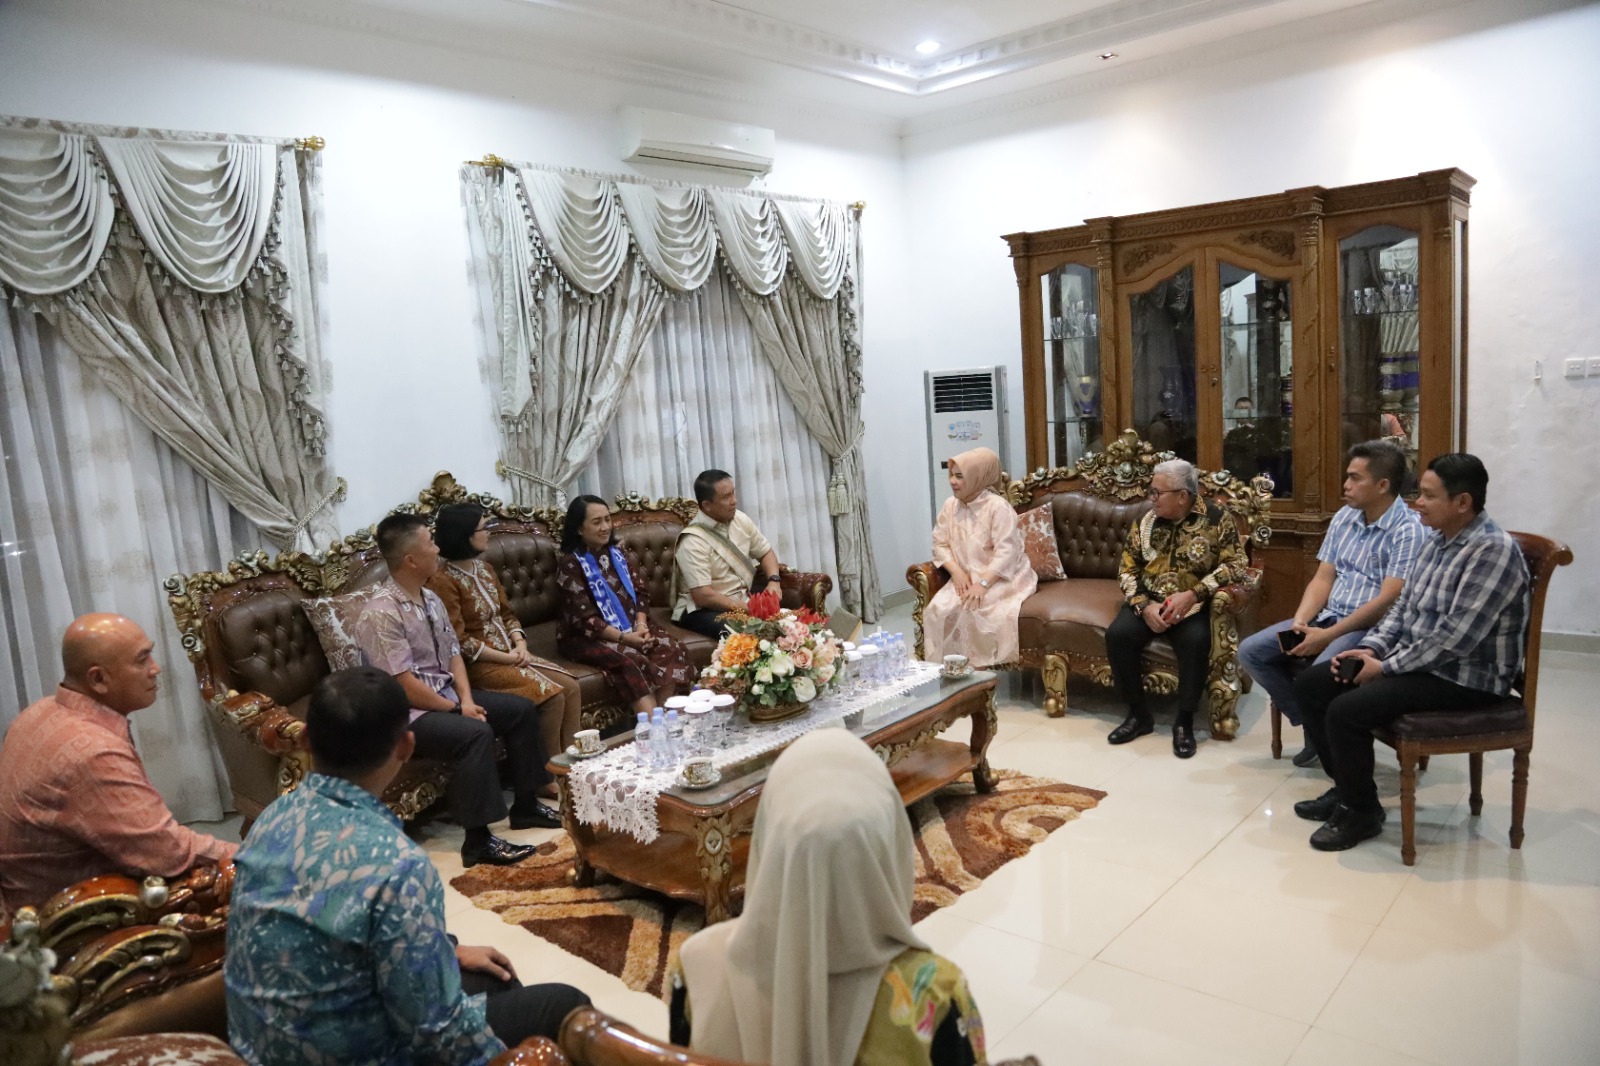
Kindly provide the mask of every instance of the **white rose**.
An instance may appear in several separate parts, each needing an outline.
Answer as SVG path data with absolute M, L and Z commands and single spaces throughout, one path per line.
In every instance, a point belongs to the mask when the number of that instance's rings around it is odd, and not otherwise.
M 771 650 L 772 644 L 770 640 L 763 639 L 759 643 L 759 649 L 764 652 Z
M 753 684 L 750 690 L 752 694 L 759 695 L 764 692 L 764 686 L 760 684 Z
M 762 667 L 756 671 L 755 676 L 756 680 L 763 684 L 768 684 L 772 682 L 774 678 L 774 671 L 768 667 Z
M 791 675 L 795 668 L 793 660 L 788 653 L 780 651 L 773 654 L 770 660 L 770 665 L 773 675 L 777 677 L 785 677 Z
M 799 676 L 794 679 L 792 683 L 793 692 L 796 699 L 803 703 L 810 702 L 816 695 L 816 688 L 810 679 L 804 676 Z
M 815 671 L 816 680 L 819 685 L 825 685 L 829 683 L 835 675 L 836 671 L 835 667 L 831 665 L 827 665 L 819 668 Z

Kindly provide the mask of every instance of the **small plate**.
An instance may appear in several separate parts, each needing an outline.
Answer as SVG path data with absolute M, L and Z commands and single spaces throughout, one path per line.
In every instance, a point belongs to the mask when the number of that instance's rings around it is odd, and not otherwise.
M 606 749 L 603 748 L 595 752 L 585 753 L 578 750 L 575 745 L 569 745 L 566 750 L 566 754 L 570 757 L 576 759 L 584 759 L 596 757 L 605 753 Z
M 720 771 L 713 769 L 712 778 L 703 784 L 690 783 L 680 771 L 676 781 L 677 787 L 687 790 L 698 791 L 713 787 L 722 781 Z
M 959 671 L 951 671 L 941 667 L 940 673 L 943 678 L 948 679 L 961 679 L 969 676 L 974 672 L 974 668 L 969 664 L 967 667 Z

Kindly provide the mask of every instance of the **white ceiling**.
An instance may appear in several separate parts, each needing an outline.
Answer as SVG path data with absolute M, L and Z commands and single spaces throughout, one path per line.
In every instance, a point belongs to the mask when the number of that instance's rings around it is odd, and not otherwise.
M 1031 91 L 1069 92 L 1075 82 L 1088 87 L 1114 71 L 1183 55 L 1259 46 L 1350 24 L 1373 25 L 1451 3 L 1447 0 L 868 0 L 460 0 L 230 0 L 237 5 L 302 19 L 572 67 L 585 67 L 617 78 L 725 99 L 762 99 L 830 110 L 910 129 L 966 120 L 993 108 L 997 99 Z M 929 38 L 942 44 L 937 54 L 919 57 L 914 46 Z

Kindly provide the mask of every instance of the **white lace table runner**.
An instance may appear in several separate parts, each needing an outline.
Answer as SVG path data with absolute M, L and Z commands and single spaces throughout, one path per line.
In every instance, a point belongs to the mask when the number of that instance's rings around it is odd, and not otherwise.
M 644 844 L 658 838 L 657 803 L 660 793 L 678 783 L 679 768 L 654 770 L 642 765 L 631 741 L 590 760 L 574 763 L 569 772 L 569 783 L 576 816 L 582 824 L 603 826 L 632 836 Z M 939 676 L 940 664 L 911 661 L 904 676 L 877 685 L 850 696 L 832 696 L 814 701 L 807 713 L 778 723 L 752 723 L 741 714 L 711 713 L 726 718 L 726 736 L 719 748 L 703 750 L 719 771 L 785 747 L 804 734 L 901 695 Z

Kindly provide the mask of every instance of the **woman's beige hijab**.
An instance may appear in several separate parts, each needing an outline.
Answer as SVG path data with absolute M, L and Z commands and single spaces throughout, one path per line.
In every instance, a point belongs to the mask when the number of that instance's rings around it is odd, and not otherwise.
M 796 740 L 776 761 L 760 798 L 749 861 L 743 916 L 704 929 L 683 944 L 680 955 L 692 1011 L 692 1047 L 699 1052 L 779 1066 L 846 1066 L 856 1059 L 887 964 L 908 948 L 928 950 L 909 922 L 914 886 L 914 844 L 909 820 L 885 765 L 862 741 L 843 729 L 824 728 Z
M 999 456 L 989 448 L 977 448 L 958 454 L 950 459 L 949 463 L 957 467 L 963 476 L 963 491 L 956 495 L 960 502 L 969 504 L 986 490 L 997 488 L 1001 472 Z

